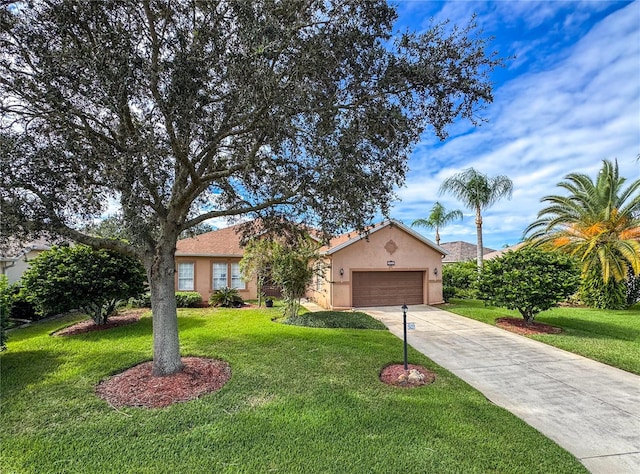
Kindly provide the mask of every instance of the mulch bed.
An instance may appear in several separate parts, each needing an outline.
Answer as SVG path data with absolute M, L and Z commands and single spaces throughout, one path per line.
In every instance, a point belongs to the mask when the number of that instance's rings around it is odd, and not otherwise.
M 148 309 L 143 308 L 137 309 L 128 310 L 115 316 L 110 317 L 105 325 L 96 325 L 92 319 L 85 320 L 52 333 L 52 336 L 69 336 L 87 333 L 87 332 L 100 331 L 135 323 L 139 320 L 142 314 L 148 311 Z
M 185 367 L 181 372 L 167 376 L 152 376 L 152 362 L 145 362 L 102 381 L 96 386 L 96 394 L 105 400 L 114 408 L 118 408 L 127 406 L 134 407 L 157 408 L 165 407 L 177 402 L 188 401 L 218 390 L 223 387 L 231 377 L 231 369 L 228 363 L 220 360 L 195 357 L 186 357 L 181 359 Z
M 435 374 L 422 366 L 412 364 L 408 364 L 408 372 L 414 369 L 424 376 L 423 380 L 420 381 L 412 382 L 401 376 L 406 374 L 404 368 L 404 364 L 392 364 L 385 367 L 380 374 L 380 379 L 384 384 L 405 388 L 414 388 L 430 384 L 435 381 Z
M 496 326 L 509 331 L 522 335 L 556 334 L 562 333 L 562 328 L 556 327 L 542 323 L 534 322 L 527 324 L 523 318 L 504 317 L 496 319 Z

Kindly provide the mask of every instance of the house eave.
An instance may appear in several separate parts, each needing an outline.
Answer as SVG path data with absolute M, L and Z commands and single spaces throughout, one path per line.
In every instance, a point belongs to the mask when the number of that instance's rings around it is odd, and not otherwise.
M 398 221 L 392 220 L 382 221 L 380 225 L 375 227 L 366 234 L 359 235 L 341 244 L 322 252 L 322 255 L 326 255 L 329 256 L 363 239 L 372 234 L 389 226 L 396 226 L 423 243 L 440 253 L 444 257 L 450 253 L 429 239 L 423 236 L 407 226 Z

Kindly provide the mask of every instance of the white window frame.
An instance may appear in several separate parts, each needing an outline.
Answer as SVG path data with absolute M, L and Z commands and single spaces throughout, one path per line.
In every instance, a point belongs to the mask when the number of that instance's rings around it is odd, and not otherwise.
M 194 262 L 179 262 L 177 271 L 178 275 L 178 291 L 195 291 L 195 266 Z
M 228 286 L 228 264 L 224 262 L 213 262 L 212 267 L 212 289 L 215 291 L 224 288 Z M 223 272 L 219 271 L 223 269 Z
M 240 290 L 246 290 L 246 283 L 242 277 L 242 275 L 239 262 L 230 263 L 231 286 L 231 287 Z

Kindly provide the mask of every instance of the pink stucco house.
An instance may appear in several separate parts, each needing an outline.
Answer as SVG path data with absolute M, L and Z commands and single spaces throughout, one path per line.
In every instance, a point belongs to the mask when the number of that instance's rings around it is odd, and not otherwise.
M 365 235 L 350 232 L 332 239 L 328 245 L 319 250 L 325 264 L 325 275 L 316 278 L 306 296 L 323 307 L 333 309 L 346 309 L 354 307 L 442 303 L 442 259 L 447 252 L 428 239 L 400 222 L 386 221 L 376 225 Z M 243 253 L 236 227 L 230 227 L 178 241 L 176 256 L 176 288 L 180 291 L 198 291 L 206 302 L 215 290 L 226 286 L 237 288 L 244 299 L 257 299 L 256 281 L 243 282 L 239 266 Z

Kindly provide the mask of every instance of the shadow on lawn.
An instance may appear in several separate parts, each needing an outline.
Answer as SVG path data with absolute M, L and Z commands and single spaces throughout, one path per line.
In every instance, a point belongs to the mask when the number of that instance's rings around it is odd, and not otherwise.
M 560 327 L 569 331 L 577 331 L 588 334 L 591 337 L 597 339 L 607 339 L 633 341 L 640 339 L 640 329 L 635 329 L 627 327 L 622 327 L 608 322 L 592 321 L 578 319 L 574 319 L 567 317 L 556 317 L 551 316 L 538 319 L 536 321 Z M 572 334 L 568 331 L 567 336 Z
M 63 362 L 62 358 L 55 352 L 47 350 L 21 351 L 11 352 L 10 350 L 0 355 L 0 366 L 2 375 L 0 378 L 1 391 L 3 398 L 10 397 L 12 393 L 20 391 L 29 385 L 39 382 L 49 374 L 54 372 L 60 367 Z

